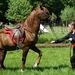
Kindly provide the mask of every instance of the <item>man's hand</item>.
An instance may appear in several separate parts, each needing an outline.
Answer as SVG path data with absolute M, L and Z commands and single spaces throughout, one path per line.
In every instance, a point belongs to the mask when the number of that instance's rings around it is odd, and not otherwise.
M 72 41 L 72 38 L 69 38 L 69 41 Z
M 54 41 L 49 42 L 52 44 L 56 42 Z

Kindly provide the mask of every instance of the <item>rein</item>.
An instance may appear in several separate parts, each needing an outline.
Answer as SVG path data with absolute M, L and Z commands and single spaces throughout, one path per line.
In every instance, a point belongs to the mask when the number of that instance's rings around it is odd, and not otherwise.
M 72 45 L 70 45 L 70 57 L 71 59 L 71 55 Z
M 57 40 L 58 38 L 52 26 L 50 24 L 49 26 L 53 34 L 56 38 Z
M 52 32 L 56 38 L 57 40 L 58 38 L 52 26 L 53 25 L 49 25 L 50 28 Z M 71 55 L 72 45 L 70 45 L 70 57 L 71 59 Z

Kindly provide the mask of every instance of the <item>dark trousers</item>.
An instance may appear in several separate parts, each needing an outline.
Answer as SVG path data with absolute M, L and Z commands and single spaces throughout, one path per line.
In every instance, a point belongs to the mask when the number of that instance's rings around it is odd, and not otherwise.
M 73 49 L 73 55 L 70 59 L 71 65 L 73 70 L 75 67 L 75 46 Z

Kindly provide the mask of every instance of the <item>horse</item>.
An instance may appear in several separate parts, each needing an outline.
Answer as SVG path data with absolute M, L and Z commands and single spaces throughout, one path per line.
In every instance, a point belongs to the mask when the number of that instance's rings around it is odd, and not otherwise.
M 22 62 L 21 71 L 23 72 L 25 68 L 25 64 L 27 55 L 29 50 L 30 49 L 37 53 L 38 53 L 39 57 L 38 55 L 38 58 L 33 66 L 33 68 L 37 68 L 37 67 L 40 63 L 40 59 L 41 61 L 42 54 L 41 50 L 40 50 L 35 46 L 37 42 L 38 38 L 38 34 L 40 26 L 40 22 L 43 21 L 49 22 L 53 21 L 52 17 L 49 12 L 47 8 L 42 6 L 39 6 L 33 9 L 33 10 L 24 22 L 20 24 L 23 26 L 24 32 L 24 41 L 22 43 L 22 53 L 23 51 L 22 56 Z M 12 40 L 9 35 L 10 34 L 5 34 L 4 32 L 0 32 L 0 70 L 2 70 L 6 68 L 4 65 L 4 61 L 6 56 L 7 51 L 15 50 L 16 49 L 16 45 L 12 42 Z

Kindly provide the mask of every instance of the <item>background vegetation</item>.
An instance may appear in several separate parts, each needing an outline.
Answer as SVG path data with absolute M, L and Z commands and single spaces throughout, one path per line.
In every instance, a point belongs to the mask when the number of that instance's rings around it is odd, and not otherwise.
M 45 33 L 41 34 L 38 35 L 38 43 L 50 43 L 50 41 L 55 40 L 59 38 L 61 38 L 68 34 L 69 32 L 68 27 L 62 26 L 64 27 L 60 26 L 53 26 L 53 29 L 55 33 L 54 35 L 53 31 L 50 31 L 52 30 L 48 27 L 45 28 L 49 31 L 49 33 Z M 61 43 L 69 43 L 69 41 L 67 40 L 64 41 L 64 42 Z M 55 36 L 55 34 L 56 34 L 56 35 Z
M 56 21 L 57 19 L 57 21 L 61 20 L 64 21 L 75 20 L 74 16 L 75 18 L 75 10 L 74 12 L 75 8 L 75 0 L 51 0 L 45 1 L 47 0 L 40 0 L 42 1 L 38 0 L 15 0 L 17 1 L 11 0 L 0 0 L 0 21 L 6 22 L 10 21 L 23 22 L 32 10 L 33 9 L 38 6 L 41 5 L 46 7 L 46 9 L 47 7 L 50 12 L 51 15 L 53 12 L 53 16 L 55 14 L 56 15 L 55 19 L 57 17 Z M 67 16 L 69 17 L 66 17 Z
M 7 11 L 6 16 L 8 20 L 18 22 L 24 22 L 27 16 L 28 16 L 32 9 L 32 4 L 31 6 L 28 0 L 19 0 L 13 1 L 15 0 L 10 0 L 10 2 L 8 4 L 9 9 Z M 14 9 L 14 7 L 15 7 L 15 8 Z

